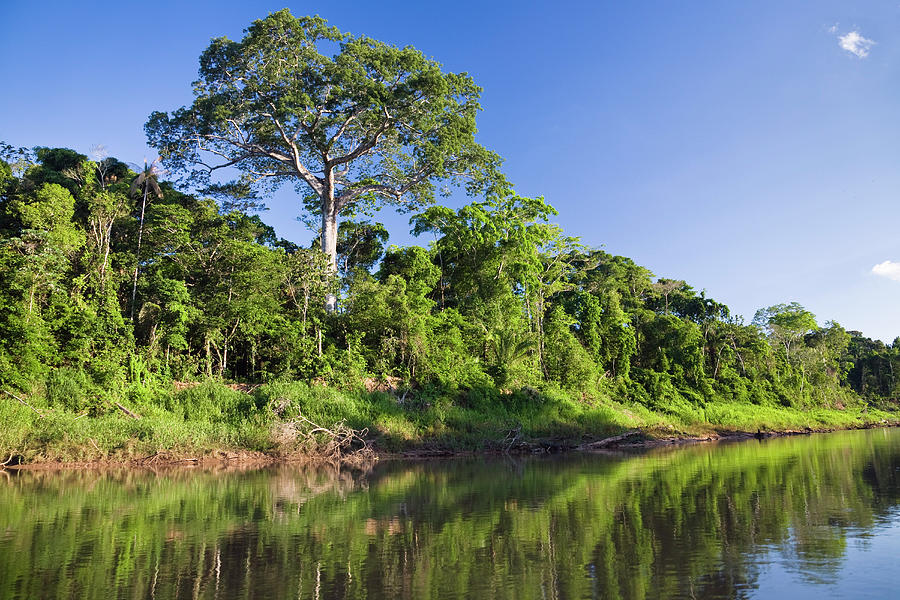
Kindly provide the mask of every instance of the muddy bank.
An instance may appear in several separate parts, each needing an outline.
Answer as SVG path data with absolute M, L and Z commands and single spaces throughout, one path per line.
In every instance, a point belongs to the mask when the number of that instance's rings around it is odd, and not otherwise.
M 499 455 L 531 455 L 582 452 L 602 452 L 610 450 L 634 450 L 705 443 L 723 443 L 791 436 L 808 435 L 863 429 L 900 427 L 900 420 L 895 420 L 843 428 L 805 428 L 801 429 L 744 431 L 718 430 L 700 434 L 671 433 L 664 429 L 634 429 L 609 437 L 594 439 L 572 439 L 562 438 L 527 440 L 514 440 L 506 445 L 495 440 L 485 440 L 485 448 L 477 450 L 462 450 L 424 443 L 404 451 L 384 451 L 372 446 L 373 452 L 360 455 L 351 453 L 336 461 L 333 456 L 309 454 L 278 454 L 253 451 L 220 450 L 200 455 L 175 451 L 163 451 L 140 457 L 126 457 L 87 461 L 45 461 L 17 464 L 14 457 L 7 458 L 6 464 L 0 463 L 0 469 L 53 470 L 117 468 L 198 467 L 206 469 L 241 469 L 283 464 L 338 466 L 352 468 L 367 468 L 379 460 L 409 460 Z
M 839 428 L 806 428 L 800 429 L 743 431 L 721 430 L 697 435 L 683 434 L 672 434 L 658 430 L 632 430 L 613 436 L 592 440 L 559 438 L 518 442 L 505 449 L 494 448 L 477 451 L 461 451 L 439 448 L 417 448 L 402 452 L 386 453 L 378 453 L 381 459 L 416 459 L 497 454 L 549 454 L 567 452 L 593 452 L 617 449 L 647 449 L 657 447 L 686 445 L 702 443 L 720 443 L 803 435 L 820 434 L 854 430 L 900 427 L 900 420 L 881 423 L 868 423 L 853 427 Z

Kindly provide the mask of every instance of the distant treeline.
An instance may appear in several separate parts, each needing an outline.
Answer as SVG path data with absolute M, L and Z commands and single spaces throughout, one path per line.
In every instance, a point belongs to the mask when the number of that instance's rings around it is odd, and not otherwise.
M 43 394 L 78 410 L 105 411 L 107 393 L 142 381 L 218 379 L 246 382 L 299 380 L 349 386 L 371 378 L 398 378 L 414 390 L 495 390 L 497 399 L 512 389 L 556 387 L 588 402 L 601 398 L 635 401 L 657 411 L 724 401 L 773 406 L 838 407 L 854 402 L 896 403 L 899 387 L 894 375 L 900 344 L 884 345 L 830 322 L 820 323 L 798 303 L 780 304 L 760 310 L 751 325 L 733 317 L 727 307 L 680 280 L 659 278 L 630 259 L 583 246 L 550 222 L 557 212 L 541 198 L 485 196 L 458 210 L 433 205 L 411 218 L 412 232 L 434 240 L 427 246 L 387 246 L 388 234 L 383 225 L 346 214 L 338 234 L 338 274 L 332 274 L 316 240 L 306 247 L 280 238 L 261 218 L 232 203 L 184 194 L 162 180 L 152 164 L 141 168 L 99 154 L 91 160 L 73 150 L 54 148 L 17 149 L 4 145 L 0 171 L 0 388 L 16 393 Z M 333 314 L 325 311 L 325 295 L 336 293 L 340 307 Z

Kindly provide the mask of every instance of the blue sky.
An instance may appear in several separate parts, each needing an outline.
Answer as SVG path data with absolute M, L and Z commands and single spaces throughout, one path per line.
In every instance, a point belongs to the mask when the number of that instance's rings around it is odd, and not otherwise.
M 682 279 L 751 319 L 757 308 L 797 300 L 817 315 L 889 342 L 900 334 L 900 50 L 900 5 L 896 2 L 495 2 L 486 7 L 476 2 L 219 2 L 0 2 L 0 139 L 16 145 L 67 146 L 85 153 L 103 143 L 114 157 L 138 163 L 155 155 L 145 144 L 143 124 L 152 110 L 172 110 L 190 102 L 198 56 L 213 36 L 239 37 L 250 22 L 287 5 L 295 15 L 320 14 L 342 30 L 420 49 L 453 71 L 468 71 L 483 88 L 479 141 L 505 157 L 505 170 L 521 195 L 543 195 L 560 211 L 559 224 L 587 244 L 631 257 L 660 276 Z M 296 220 L 300 204 L 287 190 L 270 199 L 264 216 L 284 237 L 304 242 L 311 236 Z M 410 242 L 405 216 L 383 215 L 395 243 Z

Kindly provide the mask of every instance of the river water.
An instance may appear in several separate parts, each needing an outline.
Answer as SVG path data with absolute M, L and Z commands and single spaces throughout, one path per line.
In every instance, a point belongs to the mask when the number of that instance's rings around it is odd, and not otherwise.
M 501 457 L 419 462 L 384 461 L 366 473 L 281 466 L 261 469 L 194 469 L 0 472 L 0 598 L 607 598 L 616 599 L 669 598 L 900 598 L 900 430 L 871 430 L 822 435 L 655 449 L 640 452 L 542 457 Z

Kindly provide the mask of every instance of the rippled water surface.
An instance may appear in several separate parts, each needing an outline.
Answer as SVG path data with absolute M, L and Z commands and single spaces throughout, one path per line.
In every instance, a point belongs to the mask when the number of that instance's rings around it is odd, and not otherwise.
M 900 598 L 900 430 L 873 430 L 813 436 L 653 450 L 644 453 L 382 463 L 368 473 L 282 467 L 251 470 L 162 469 L 158 470 L 0 472 L 0 598 L 766 598 Z

